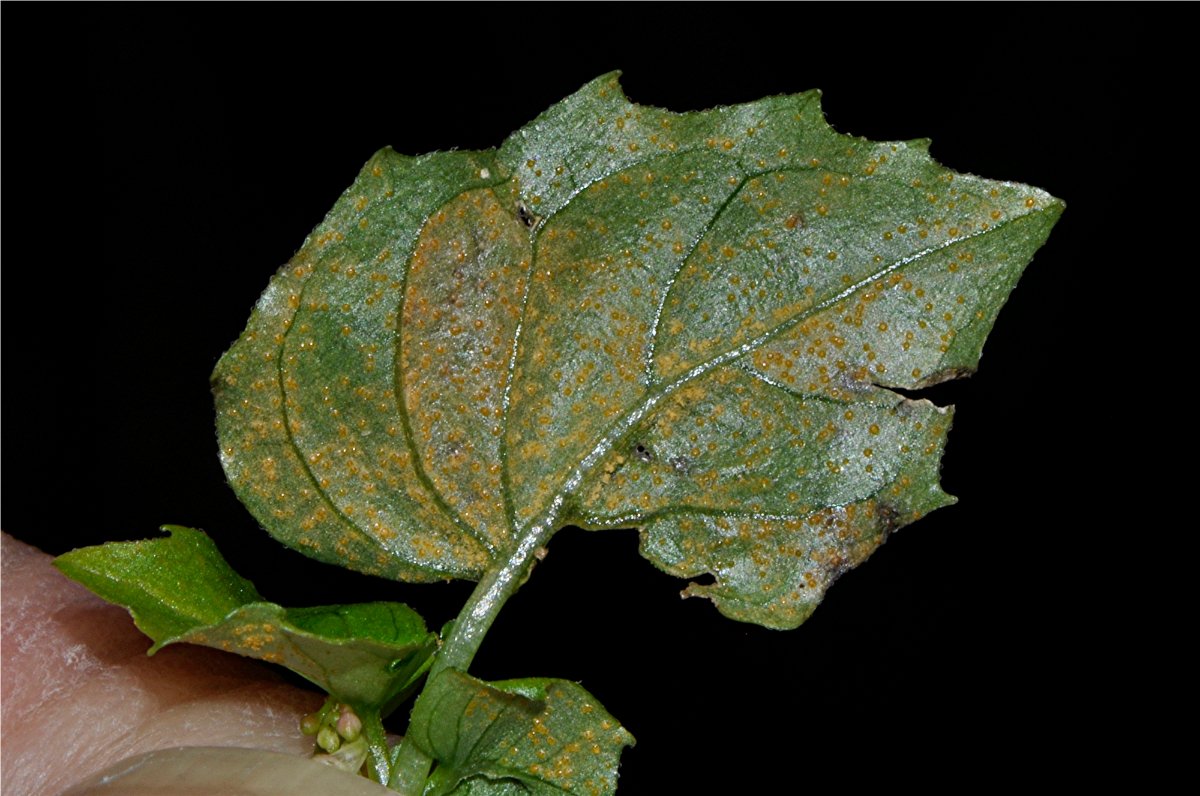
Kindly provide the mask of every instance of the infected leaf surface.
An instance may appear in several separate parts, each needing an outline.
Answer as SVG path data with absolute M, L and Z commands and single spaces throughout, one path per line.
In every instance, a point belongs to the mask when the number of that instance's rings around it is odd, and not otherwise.
M 592 82 L 517 132 L 496 151 L 439 153 L 413 159 L 385 150 L 376 155 L 262 297 L 246 331 L 214 373 L 223 461 L 233 487 L 275 537 L 319 558 L 402 579 L 474 578 L 509 559 L 520 542 L 572 522 L 593 529 L 638 526 L 646 558 L 682 577 L 713 573 L 714 584 L 688 590 L 709 597 L 729 616 L 778 628 L 799 625 L 837 575 L 861 561 L 893 530 L 952 500 L 938 487 L 938 466 L 951 414 L 887 389 L 914 389 L 969 372 L 1008 293 L 1061 212 L 1062 203 L 1038 189 L 956 174 L 929 159 L 927 141 L 877 143 L 836 133 L 824 122 L 815 92 L 684 115 L 631 104 L 611 74 Z
M 72 551 L 54 560 L 59 569 L 106 600 L 128 608 L 139 628 L 154 641 L 150 655 L 168 644 L 184 642 L 204 645 L 284 665 L 343 702 L 378 710 L 405 694 L 423 671 L 437 646 L 437 637 L 427 631 L 422 618 L 406 606 L 392 602 L 287 609 L 262 600 L 253 587 L 228 566 L 205 533 L 187 528 L 167 525 L 170 537 L 139 542 L 113 543 Z
M 538 678 L 487 683 L 450 668 L 431 680 L 413 714 L 407 736 L 422 750 L 440 763 L 431 776 L 425 794 L 490 795 L 510 793 L 599 795 L 615 793 L 619 758 L 624 747 L 633 745 L 634 739 L 584 688 L 568 681 Z
M 416 418 L 404 405 L 403 370 L 397 367 L 397 346 L 405 287 L 424 227 L 463 193 L 486 185 L 495 160 L 487 153 L 442 153 L 409 159 L 385 149 L 374 157 L 289 264 L 276 275 L 260 299 L 246 331 L 219 364 L 214 377 L 222 458 L 228 477 L 244 503 L 276 537 L 317 558 L 367 572 L 418 581 L 452 577 L 477 578 L 491 560 L 486 532 L 462 520 L 433 485 L 414 440 L 432 434 L 435 411 Z M 436 333 L 431 356 L 443 356 L 451 334 Z M 426 247 L 441 246 L 426 237 Z
M 286 609 L 271 603 L 254 603 L 234 611 L 220 623 L 196 629 L 166 643 L 181 642 L 201 644 L 280 664 L 313 682 L 339 701 L 362 708 L 386 711 L 386 707 L 408 695 L 438 646 L 436 636 L 427 632 L 421 618 L 405 605 L 394 603 L 371 603 Z

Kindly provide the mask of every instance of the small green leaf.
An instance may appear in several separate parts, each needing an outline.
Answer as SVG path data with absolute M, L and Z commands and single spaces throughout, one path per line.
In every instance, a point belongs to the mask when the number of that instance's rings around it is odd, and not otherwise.
M 164 643 L 189 642 L 218 648 L 283 665 L 324 689 L 330 695 L 351 705 L 381 708 L 401 699 L 426 666 L 437 646 L 436 635 L 427 632 L 420 617 L 405 605 L 394 603 L 377 603 L 285 609 L 272 603 L 253 603 L 233 611 L 223 621 L 191 631 Z
M 438 763 L 425 793 L 481 796 L 514 793 L 553 794 L 609 794 L 615 792 L 619 759 L 622 749 L 635 743 L 633 738 L 583 687 L 569 681 L 536 678 L 487 683 L 449 668 L 434 678 L 427 686 L 412 716 L 408 737 Z
M 56 567 L 106 600 L 128 608 L 138 627 L 154 641 L 150 654 L 169 644 L 184 642 L 204 645 L 284 665 L 345 703 L 377 710 L 401 698 L 424 671 L 437 645 L 437 635 L 427 632 L 422 618 L 402 603 L 376 603 L 286 609 L 262 600 L 251 584 L 232 571 L 204 532 L 168 525 L 169 537 L 138 542 L 113 543 L 71 551 L 55 560 Z
M 54 564 L 60 571 L 108 601 L 127 608 L 139 629 L 155 642 L 148 654 L 153 654 L 164 645 L 197 628 L 216 624 L 241 606 L 262 600 L 252 584 L 231 569 L 207 535 L 197 530 L 179 526 L 163 526 L 169 537 L 135 542 L 114 542 L 75 550 L 55 558 Z
M 525 784 L 516 780 L 510 779 L 490 780 L 481 776 L 461 781 L 453 790 L 449 792 L 453 796 L 528 796 L 531 792 L 538 793 Z M 431 780 L 425 792 L 426 796 L 434 796 L 442 792 L 432 776 Z M 556 794 L 563 791 L 551 791 Z

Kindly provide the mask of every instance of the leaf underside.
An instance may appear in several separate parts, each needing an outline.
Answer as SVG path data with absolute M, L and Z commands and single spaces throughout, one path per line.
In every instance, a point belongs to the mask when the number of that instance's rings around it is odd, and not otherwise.
M 76 550 L 54 559 L 56 567 L 106 600 L 130 609 L 138 627 L 154 641 L 150 654 L 169 644 L 183 642 L 205 645 L 286 666 L 347 704 L 379 710 L 407 694 L 437 648 L 437 636 L 428 632 L 421 617 L 405 605 L 394 603 L 372 603 L 287 609 L 262 600 L 251 584 L 232 571 L 203 531 L 168 525 L 169 537 L 137 542 L 113 543 Z
M 593 529 L 639 527 L 643 555 L 665 571 L 688 578 L 712 572 L 715 582 L 688 590 L 711 598 L 728 617 L 789 628 L 806 619 L 836 575 L 864 560 L 891 531 L 953 500 L 937 485 L 950 411 L 896 394 L 970 372 L 1005 297 L 1061 212 L 1062 203 L 1038 189 L 953 173 L 931 160 L 926 141 L 876 143 L 836 133 L 824 121 L 815 92 L 683 115 L 630 103 L 610 74 L 594 81 L 509 137 L 497 150 L 405 157 L 386 149 L 376 154 L 260 299 L 247 328 L 214 372 L 222 460 L 234 489 L 274 537 L 317 558 L 406 581 L 473 578 L 508 558 L 523 537 L 570 523 Z
M 407 736 L 424 752 L 439 761 L 425 792 L 428 796 L 447 794 L 480 796 L 513 793 L 550 794 L 605 794 L 615 792 L 619 756 L 624 747 L 633 745 L 634 739 L 582 686 L 563 680 L 536 678 L 487 683 L 450 668 L 431 680 L 413 713 Z

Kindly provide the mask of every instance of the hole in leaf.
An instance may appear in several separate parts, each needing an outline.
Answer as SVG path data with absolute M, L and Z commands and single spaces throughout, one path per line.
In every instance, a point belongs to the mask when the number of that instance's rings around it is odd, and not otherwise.
M 974 372 L 966 369 L 947 369 L 932 375 L 919 386 L 915 388 L 904 388 L 892 386 L 886 386 L 885 388 L 912 401 L 923 400 L 928 400 L 938 406 L 944 406 L 955 403 L 956 399 L 962 398 L 962 391 L 967 389 L 969 383 L 962 380 Z
M 650 462 L 654 460 L 653 452 L 646 446 L 642 443 L 638 443 L 634 448 L 634 455 L 643 462 Z

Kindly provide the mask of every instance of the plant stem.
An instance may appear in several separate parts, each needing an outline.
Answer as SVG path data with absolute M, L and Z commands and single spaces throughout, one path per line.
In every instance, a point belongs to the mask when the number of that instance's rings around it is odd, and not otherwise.
M 432 766 L 432 759 L 417 748 L 406 736 L 401 743 L 394 761 L 390 779 L 386 785 L 404 796 L 419 796 Z
M 387 785 L 389 777 L 390 765 L 386 733 L 377 709 L 356 709 L 356 713 L 363 722 L 362 732 L 366 739 L 368 747 L 368 755 L 367 764 L 371 780 Z
M 555 529 L 555 524 L 562 502 L 561 498 L 554 501 L 543 522 L 530 527 L 521 538 L 519 544 L 502 566 L 488 570 L 462 608 L 429 671 L 426 682 L 431 682 L 441 671 L 450 668 L 466 671 L 500 610 L 507 601 L 527 579 L 537 552 L 549 539 Z M 388 786 L 406 796 L 419 796 L 430 771 L 433 761 L 413 744 L 406 736 L 397 755 Z

